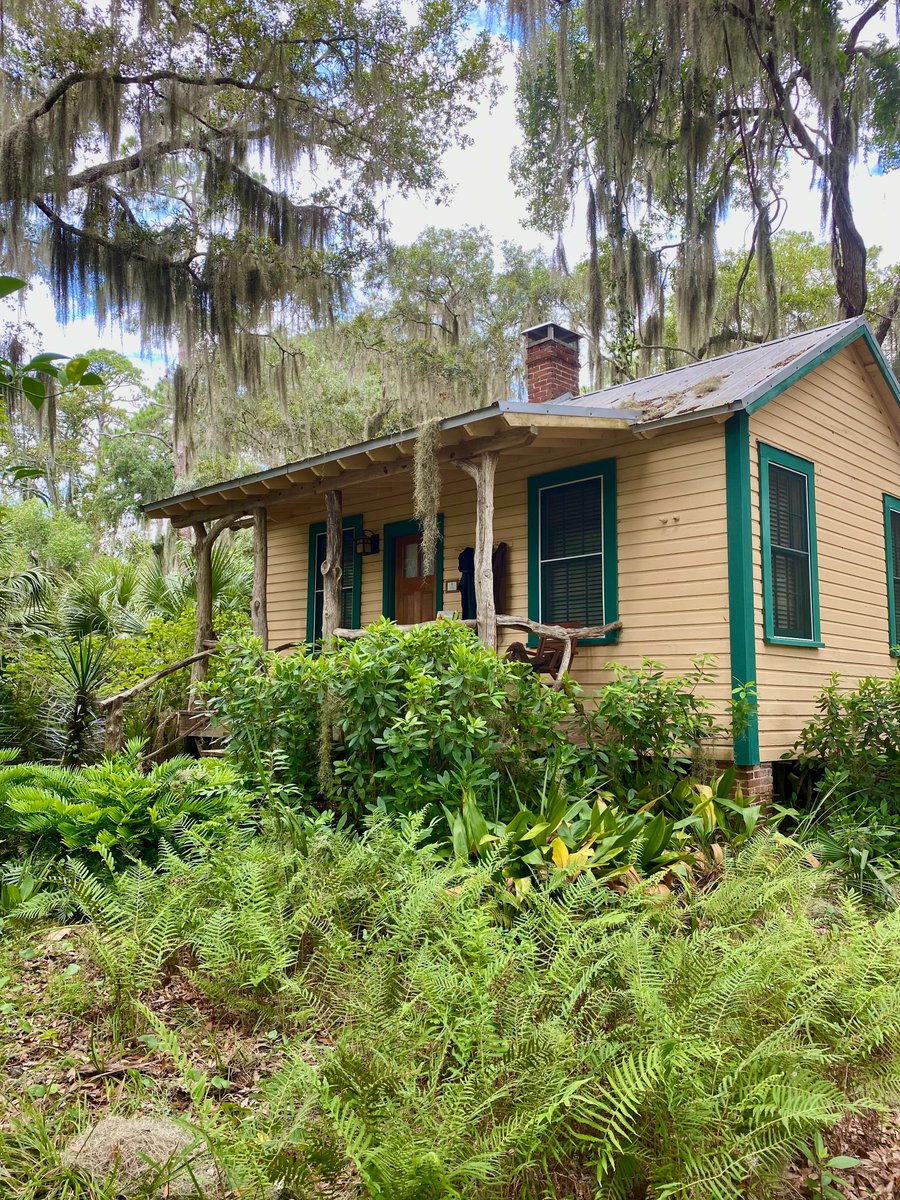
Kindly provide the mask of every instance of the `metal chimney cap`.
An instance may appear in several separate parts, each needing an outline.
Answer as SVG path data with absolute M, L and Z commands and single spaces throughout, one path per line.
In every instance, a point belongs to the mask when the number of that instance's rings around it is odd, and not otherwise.
M 526 340 L 527 345 L 531 346 L 546 341 L 556 341 L 569 345 L 576 345 L 581 340 L 581 335 L 555 322 L 546 322 L 522 331 L 522 335 Z

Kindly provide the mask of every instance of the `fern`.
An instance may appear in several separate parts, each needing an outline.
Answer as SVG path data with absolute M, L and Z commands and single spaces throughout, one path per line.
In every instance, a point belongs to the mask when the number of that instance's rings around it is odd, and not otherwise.
M 798 846 L 770 834 L 754 838 L 726 864 L 718 887 L 665 901 L 636 892 L 618 898 L 589 880 L 559 893 L 548 883 L 510 929 L 498 925 L 491 866 L 440 863 L 415 837 L 378 824 L 361 840 L 324 828 L 311 834 L 305 850 L 237 831 L 225 853 L 194 833 L 163 848 L 156 867 L 134 865 L 105 885 L 77 862 L 69 868 L 71 893 L 94 922 L 90 946 L 102 971 L 135 1017 L 140 990 L 180 964 L 223 1012 L 279 1030 L 291 1043 L 284 1069 L 265 1083 L 261 1103 L 238 1139 L 224 1132 L 224 1154 L 251 1191 L 263 1181 L 290 1181 L 299 1196 L 338 1184 L 349 1160 L 372 1197 L 561 1200 L 589 1187 L 598 1200 L 632 1200 L 636 1196 L 724 1200 L 771 1193 L 782 1166 L 808 1140 L 854 1106 L 895 1095 L 900 1074 L 900 916 L 889 913 L 873 922 L 858 901 L 844 900 L 827 873 L 809 869 Z

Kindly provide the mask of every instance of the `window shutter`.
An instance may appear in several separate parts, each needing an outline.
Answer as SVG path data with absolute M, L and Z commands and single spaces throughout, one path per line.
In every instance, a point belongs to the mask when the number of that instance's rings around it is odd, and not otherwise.
M 549 624 L 600 625 L 604 620 L 603 567 L 603 483 L 601 477 L 552 487 L 541 492 L 541 619 Z
M 341 610 L 341 625 L 345 628 L 353 628 L 354 589 L 357 558 L 355 547 L 355 532 L 351 527 L 343 530 L 342 551 Z M 314 605 L 314 637 L 319 640 L 322 630 L 324 596 L 321 569 L 325 557 L 327 542 L 325 533 L 319 533 L 316 539 Z
M 544 560 L 570 557 L 587 554 L 599 554 L 602 550 L 602 480 L 591 479 L 583 482 L 551 488 L 542 493 L 541 555 Z
M 894 618 L 894 628 L 897 632 L 897 637 L 900 638 L 900 510 L 895 509 L 890 512 L 892 559 L 891 566 L 893 587 L 892 588 L 892 599 Z
M 809 542 L 808 481 L 804 474 L 769 462 L 768 473 L 769 505 L 769 540 L 770 544 L 773 620 L 775 633 L 779 636 L 809 640 L 813 635 Z

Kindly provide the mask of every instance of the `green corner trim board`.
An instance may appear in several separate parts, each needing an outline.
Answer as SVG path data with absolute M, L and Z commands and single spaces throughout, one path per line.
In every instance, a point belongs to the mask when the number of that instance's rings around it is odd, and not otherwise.
M 758 704 L 759 698 L 756 689 L 756 649 L 753 580 L 751 478 L 749 419 L 747 412 L 739 410 L 725 424 L 727 551 L 731 674 L 732 689 L 751 688 L 755 699 L 744 726 L 734 737 L 734 759 L 737 766 L 752 766 L 759 762 Z

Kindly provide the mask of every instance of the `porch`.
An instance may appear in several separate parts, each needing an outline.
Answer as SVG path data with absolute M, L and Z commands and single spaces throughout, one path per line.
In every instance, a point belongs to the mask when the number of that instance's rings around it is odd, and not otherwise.
M 526 499 L 516 495 L 537 464 L 570 455 L 587 440 L 600 452 L 628 429 L 625 417 L 591 410 L 565 417 L 532 405 L 505 405 L 441 423 L 435 466 L 440 478 L 440 539 L 435 564 L 424 565 L 421 528 L 414 518 L 413 481 L 416 433 L 381 440 L 278 470 L 277 489 L 270 473 L 163 502 L 175 528 L 191 528 L 198 581 L 196 655 L 212 641 L 211 547 L 225 530 L 252 526 L 254 547 L 253 628 L 264 644 L 326 640 L 337 634 L 348 636 L 383 614 L 404 626 L 453 615 L 473 622 L 484 645 L 501 649 L 507 631 L 561 638 L 566 644 L 564 670 L 571 664 L 571 641 L 613 641 L 619 629 L 613 589 L 580 585 L 586 599 L 572 620 L 568 610 L 546 616 L 529 605 L 518 608 L 528 567 L 525 538 L 509 524 L 526 525 Z M 595 543 L 584 547 L 591 572 L 604 569 L 600 527 L 589 532 Z M 498 467 L 501 473 L 501 530 L 495 529 Z M 206 657 L 192 665 L 195 682 L 206 677 Z M 497 550 L 509 550 L 509 560 L 497 570 Z M 608 507 L 614 535 L 614 495 Z
M 439 522 L 442 535 L 433 573 L 426 575 L 421 559 L 414 496 L 416 431 L 388 437 L 156 502 L 146 510 L 192 532 L 200 584 L 193 679 L 204 679 L 212 632 L 209 572 L 212 545 L 226 528 L 252 527 L 254 547 L 253 625 L 257 634 L 271 648 L 351 635 L 385 615 L 402 625 L 449 617 L 472 621 L 482 641 L 504 653 L 511 642 L 554 636 L 578 642 L 577 659 L 567 652 L 560 663 L 590 694 L 610 679 L 609 660 L 637 668 L 646 657 L 684 673 L 699 652 L 714 656 L 717 666 L 707 693 L 720 713 L 727 713 L 730 691 L 724 448 L 721 424 L 636 432 L 626 414 L 584 406 L 506 403 L 440 422 L 435 456 L 440 478 Z M 573 544 L 547 546 L 543 533 L 556 528 L 567 528 Z M 468 552 L 471 611 L 464 610 L 462 553 Z M 581 525 L 598 535 L 593 542 L 575 543 Z M 493 555 L 505 546 L 505 568 Z M 551 498 L 565 498 L 552 512 Z

